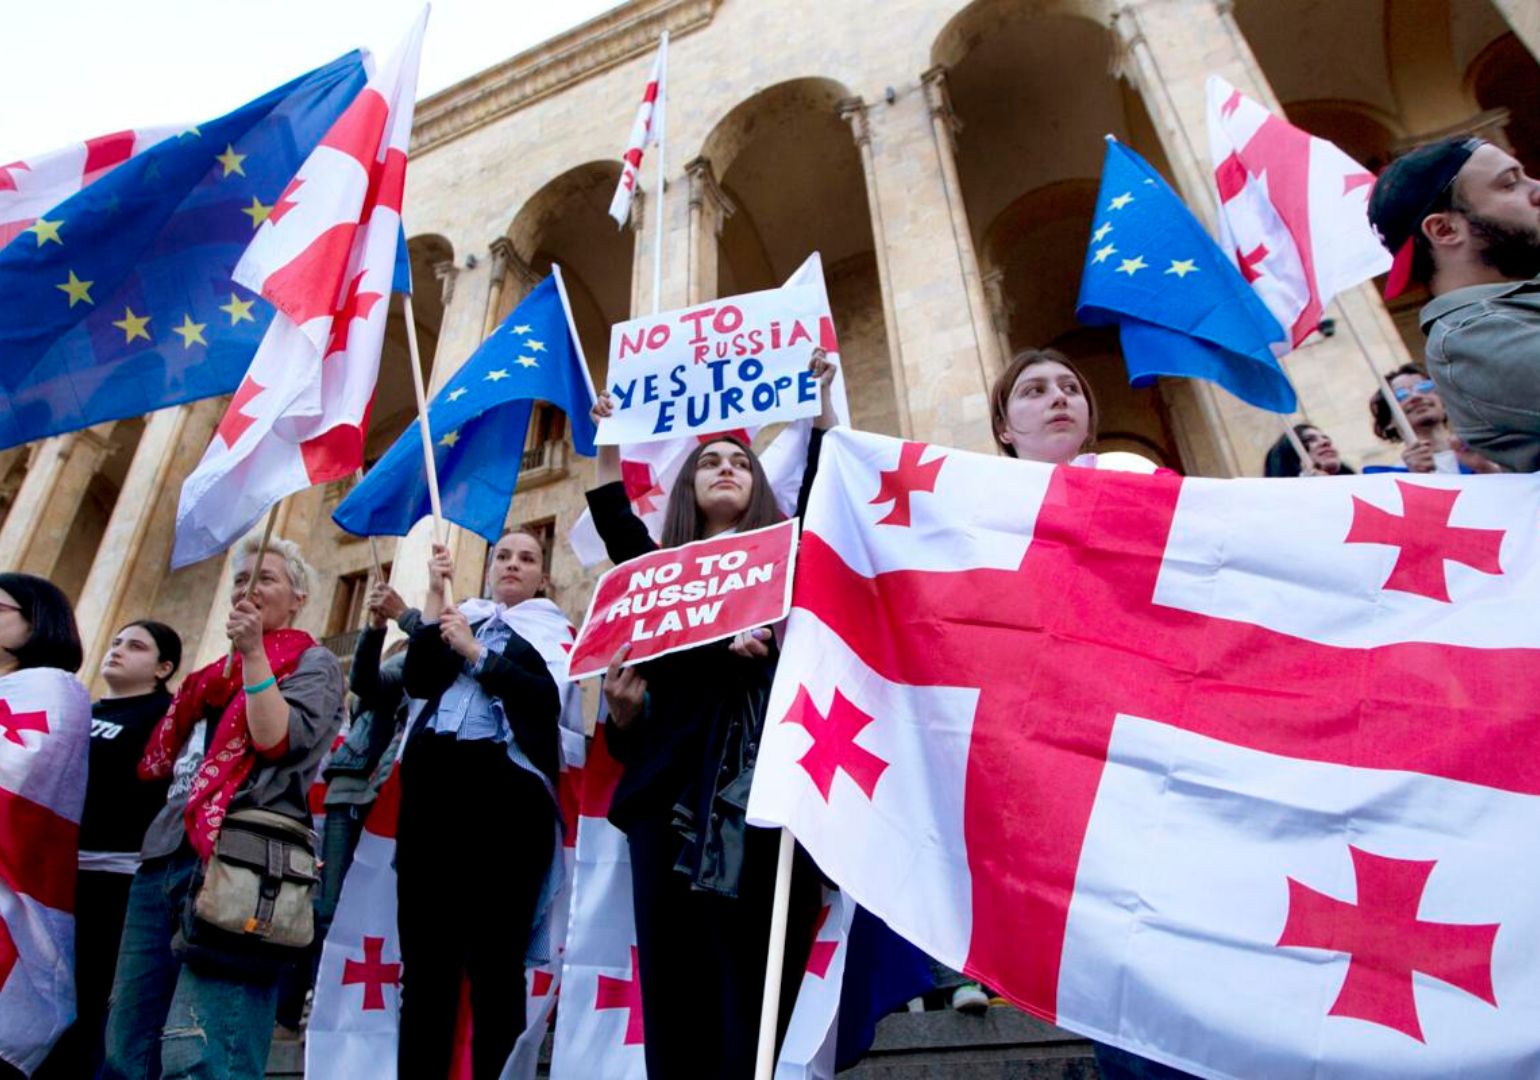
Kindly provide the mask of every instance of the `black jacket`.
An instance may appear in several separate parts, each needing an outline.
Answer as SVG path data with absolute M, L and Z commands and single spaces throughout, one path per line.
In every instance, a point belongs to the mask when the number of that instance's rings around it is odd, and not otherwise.
M 328 781 L 343 777 L 367 778 L 374 773 L 398 726 L 404 703 L 404 653 L 398 653 L 382 663 L 381 659 L 386 629 L 365 627 L 356 643 L 349 678 L 349 688 L 358 701 L 345 740 L 333 753 L 323 775 Z M 397 624 L 410 637 L 420 625 L 421 618 L 418 610 L 409 608 L 400 617 Z
M 698 888 L 735 896 L 743 864 L 746 804 L 777 656 L 773 641 L 768 659 L 747 659 L 732 653 L 726 640 L 659 657 L 638 667 L 648 686 L 643 712 L 624 732 L 608 724 L 605 732 L 610 752 L 625 768 L 614 794 L 608 819 L 624 832 L 639 821 L 670 815 L 682 842 L 678 869 L 690 876 Z M 618 564 L 658 548 L 628 501 L 622 482 L 614 482 L 587 492 L 592 518 L 612 561 Z M 823 432 L 813 430 L 798 506 L 798 517 L 804 512 L 815 476 Z
M 559 770 L 559 692 L 542 655 L 516 632 L 512 632 L 501 654 L 488 654 L 477 680 L 484 692 L 499 699 L 518 746 L 534 765 L 554 784 Z M 466 667 L 466 661 L 444 642 L 437 623 L 420 625 L 411 637 L 404 666 L 404 684 L 406 695 L 428 701 L 419 715 L 412 734 L 422 729 L 437 709 L 440 698 Z

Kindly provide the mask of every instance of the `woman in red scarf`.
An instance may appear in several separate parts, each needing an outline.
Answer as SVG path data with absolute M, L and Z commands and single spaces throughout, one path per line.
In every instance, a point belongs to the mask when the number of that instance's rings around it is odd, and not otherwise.
M 229 677 L 224 674 L 224 657 L 186 677 L 168 713 L 151 738 L 139 771 L 144 779 L 174 777 L 167 805 L 147 831 L 131 893 L 113 992 L 104 1077 L 189 1076 L 262 1077 L 276 1012 L 278 975 L 232 969 L 206 957 L 181 961 L 171 949 L 196 868 L 209 856 L 226 813 L 255 807 L 311 824 L 305 795 L 342 720 L 344 686 L 337 658 L 291 624 L 309 596 L 312 572 L 292 542 L 273 538 L 258 559 L 258 540 L 250 536 L 238 549 L 226 633 L 237 654 Z

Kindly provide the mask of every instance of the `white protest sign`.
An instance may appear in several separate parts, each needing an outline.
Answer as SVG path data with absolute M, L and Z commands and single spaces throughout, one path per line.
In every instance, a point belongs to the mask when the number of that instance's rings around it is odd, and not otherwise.
M 832 333 L 822 284 L 815 282 L 746 294 L 617 324 L 612 330 L 606 388 L 614 401 L 615 413 L 599 422 L 597 442 L 602 445 L 649 442 L 693 434 L 709 434 L 816 416 L 821 408 L 817 381 L 808 369 L 812 353 Z

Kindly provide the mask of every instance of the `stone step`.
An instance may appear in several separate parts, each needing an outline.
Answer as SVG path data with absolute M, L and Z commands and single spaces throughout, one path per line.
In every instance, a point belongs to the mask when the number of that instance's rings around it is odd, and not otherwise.
M 1089 1041 L 1005 1006 L 996 1006 L 981 1015 L 968 1015 L 949 1010 L 894 1014 L 880 1022 L 874 1046 L 861 1063 L 839 1075 L 850 1080 L 1096 1080 L 1098 1075 Z M 304 1077 L 302 1041 L 274 1040 L 266 1072 L 269 1080 Z M 549 1038 L 542 1054 L 541 1076 L 548 1076 Z

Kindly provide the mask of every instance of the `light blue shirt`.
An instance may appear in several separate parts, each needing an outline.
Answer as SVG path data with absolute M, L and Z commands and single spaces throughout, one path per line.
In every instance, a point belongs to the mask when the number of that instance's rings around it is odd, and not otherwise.
M 455 734 L 460 741 L 491 740 L 505 744 L 512 742 L 512 733 L 500 700 L 483 689 L 476 677 L 482 670 L 487 655 L 500 655 L 508 642 L 512 631 L 501 618 L 491 617 L 479 624 L 475 631 L 476 640 L 483 646 L 484 652 L 475 664 L 466 663 L 454 682 L 442 695 L 438 707 L 428 723 L 429 730 L 447 734 Z

